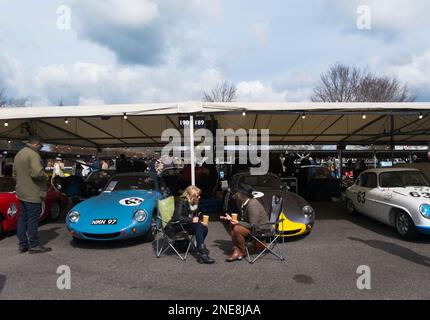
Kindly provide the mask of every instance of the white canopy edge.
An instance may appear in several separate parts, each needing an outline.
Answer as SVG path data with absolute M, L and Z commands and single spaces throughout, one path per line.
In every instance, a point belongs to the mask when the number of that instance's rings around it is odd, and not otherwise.
M 215 103 L 195 101 L 184 102 L 137 104 L 97 105 L 57 106 L 35 107 L 8 107 L 0 109 L 0 120 L 25 119 L 72 117 L 122 116 L 125 113 L 130 116 L 159 115 L 200 113 L 217 113 L 240 112 L 246 111 L 253 112 L 269 113 L 286 112 L 311 112 L 342 111 L 340 112 L 380 111 L 384 112 L 391 111 L 430 112 L 430 103 L 426 102 L 400 103 L 321 103 L 303 102 L 299 103 L 281 102 L 243 102 Z

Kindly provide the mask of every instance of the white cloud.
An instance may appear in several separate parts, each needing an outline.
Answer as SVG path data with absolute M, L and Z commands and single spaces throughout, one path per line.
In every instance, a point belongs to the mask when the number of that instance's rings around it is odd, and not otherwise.
M 5 90 L 5 95 L 11 98 L 25 98 L 28 84 L 28 80 L 25 74 L 25 71 L 22 65 L 18 60 L 4 52 L 0 52 L 0 90 Z
M 77 32 L 80 37 L 99 44 L 115 53 L 120 63 L 127 64 L 134 64 L 150 66 L 157 66 L 165 63 L 172 51 L 195 47 L 202 26 L 209 20 L 218 19 L 221 15 L 221 6 L 219 0 L 114 0 L 101 1 L 95 0 L 76 0 L 74 7 L 78 22 Z
M 102 2 L 93 0 L 85 0 L 85 6 L 87 11 L 94 14 L 93 18 L 102 17 L 107 22 L 125 27 L 143 27 L 148 25 L 152 22 L 159 16 L 159 12 L 157 4 L 148 0 L 106 0 Z
M 214 86 L 225 79 L 221 72 L 213 68 L 200 69 L 196 67 L 179 68 L 174 66 L 166 66 L 155 68 L 114 65 L 107 66 L 90 63 L 79 62 L 71 65 L 54 65 L 41 68 L 34 80 L 35 87 L 40 98 L 46 97 L 53 105 L 62 99 L 64 104 L 77 104 L 122 103 L 164 102 L 169 101 L 198 100 L 202 99 L 203 91 Z
M 420 55 L 411 55 L 409 61 L 399 64 L 385 66 L 385 73 L 393 75 L 413 89 L 422 92 L 423 96 L 429 98 L 430 96 L 430 49 L 429 49 Z
M 237 83 L 237 88 L 237 100 L 242 101 L 285 101 L 287 97 L 286 96 L 286 92 L 278 92 L 274 91 L 272 87 L 266 85 L 259 81 L 245 81 Z

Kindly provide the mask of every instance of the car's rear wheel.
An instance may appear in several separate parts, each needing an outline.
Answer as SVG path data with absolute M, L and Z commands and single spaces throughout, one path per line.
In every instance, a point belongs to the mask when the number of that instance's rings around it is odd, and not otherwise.
M 157 225 L 156 224 L 156 216 L 157 215 L 153 214 L 151 220 L 151 224 L 150 229 L 143 237 L 143 241 L 146 242 L 150 242 L 154 241 L 156 234 Z
M 357 215 L 357 212 L 354 205 L 352 200 L 348 199 L 346 199 L 346 209 L 348 214 L 351 215 Z
M 407 240 L 413 240 L 417 238 L 418 237 L 418 233 L 416 229 L 415 225 L 413 221 L 408 214 L 404 211 L 399 211 L 396 215 L 395 223 L 396 229 L 399 235 L 403 238 Z
M 61 207 L 59 203 L 57 202 L 53 202 L 52 207 L 51 205 L 49 219 L 50 221 L 54 221 L 58 220 L 61 214 Z

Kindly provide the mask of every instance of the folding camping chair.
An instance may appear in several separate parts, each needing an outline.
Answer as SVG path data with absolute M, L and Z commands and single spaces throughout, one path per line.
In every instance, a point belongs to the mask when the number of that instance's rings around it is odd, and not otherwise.
M 285 260 L 280 249 L 278 245 L 278 241 L 281 236 L 279 232 L 279 224 L 283 222 L 284 219 L 279 219 L 282 211 L 282 198 L 278 196 L 274 195 L 272 198 L 272 209 L 269 220 L 271 222 L 255 226 L 252 226 L 250 234 L 246 238 L 245 250 L 246 248 L 247 261 L 252 264 L 255 262 L 267 253 L 271 254 L 281 261 Z M 252 243 L 256 243 L 260 244 L 263 249 L 256 256 L 252 257 L 248 248 Z M 268 243 L 263 242 L 267 241 Z
M 194 235 L 191 235 L 185 230 L 180 222 L 172 222 L 171 220 L 173 216 L 175 208 L 175 204 L 174 197 L 172 196 L 162 200 L 158 200 L 157 226 L 156 231 L 156 255 L 158 258 L 165 254 L 169 249 L 173 250 L 179 258 L 183 261 L 185 261 L 188 255 L 191 246 L 195 247 L 194 242 Z M 175 247 L 175 241 L 187 241 L 188 245 L 185 253 L 181 254 Z M 175 226 L 179 226 L 180 231 L 173 234 L 166 232 L 166 228 L 168 224 Z

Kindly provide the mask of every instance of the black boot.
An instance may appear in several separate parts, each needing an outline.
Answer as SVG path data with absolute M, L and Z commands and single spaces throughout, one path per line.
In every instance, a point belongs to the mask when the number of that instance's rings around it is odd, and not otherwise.
M 202 263 L 207 264 L 211 264 L 215 262 L 215 260 L 209 257 L 207 248 L 206 248 L 204 244 L 198 247 L 198 262 L 202 264 Z
M 207 255 L 209 256 L 210 252 L 204 244 L 201 246 L 202 253 L 203 252 Z

